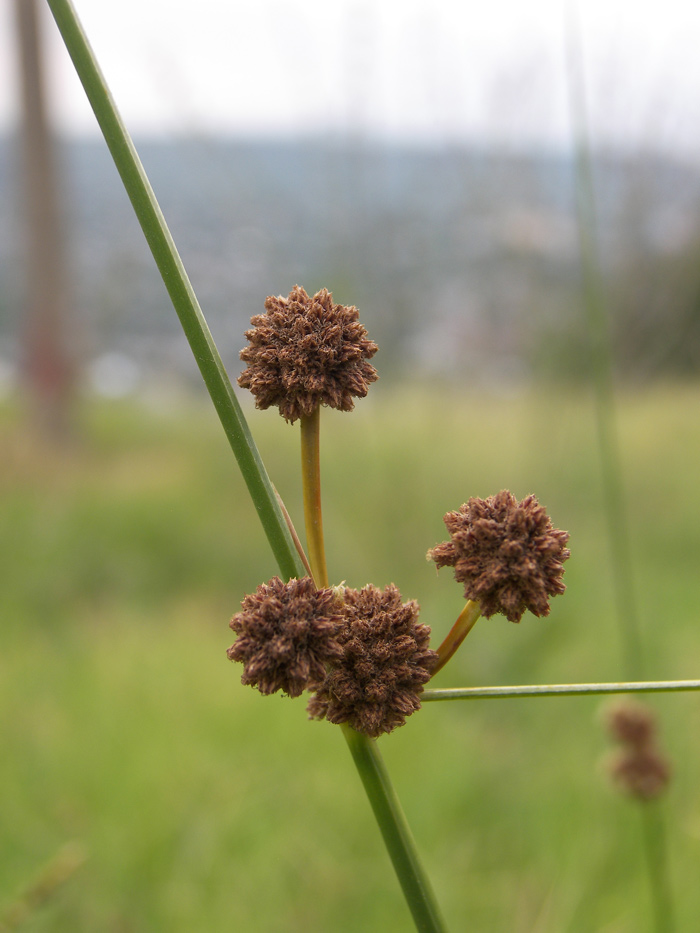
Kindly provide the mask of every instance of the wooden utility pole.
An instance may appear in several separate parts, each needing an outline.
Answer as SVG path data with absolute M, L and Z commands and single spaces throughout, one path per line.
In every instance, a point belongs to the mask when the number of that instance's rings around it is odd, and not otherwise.
M 70 409 L 75 380 L 75 359 L 70 345 L 68 285 L 64 251 L 65 231 L 60 208 L 55 146 L 47 116 L 44 56 L 38 0 L 15 0 L 21 96 L 20 159 L 22 183 L 22 202 L 25 226 L 24 237 L 25 305 L 23 317 L 23 378 L 37 426 L 43 433 L 58 437 L 64 436 L 69 428 Z

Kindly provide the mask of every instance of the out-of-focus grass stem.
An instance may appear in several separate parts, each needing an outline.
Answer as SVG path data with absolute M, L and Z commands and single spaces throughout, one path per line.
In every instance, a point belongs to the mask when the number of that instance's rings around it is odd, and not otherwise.
M 58 852 L 42 869 L 38 877 L 22 894 L 17 900 L 4 910 L 0 917 L 0 933 L 10 933 L 21 928 L 29 927 L 38 911 L 55 897 L 63 886 L 82 867 L 88 856 L 87 850 L 79 841 L 65 843 Z
M 575 187 L 584 307 L 588 323 L 591 347 L 591 360 L 596 407 L 597 438 L 600 456 L 605 513 L 613 573 L 614 594 L 626 678 L 631 680 L 644 675 L 644 665 L 632 576 L 630 548 L 629 522 L 625 502 L 616 412 L 609 311 L 604 290 L 597 229 L 597 215 L 587 115 L 581 30 L 570 3 L 567 23 L 568 65 L 568 84 L 574 139 Z
M 605 296 L 597 230 L 597 216 L 585 93 L 585 78 L 581 26 L 575 17 L 574 3 L 567 4 L 568 83 L 574 140 L 577 213 L 585 309 L 589 325 L 596 405 L 598 442 L 602 471 L 603 492 L 611 557 L 617 615 L 621 636 L 624 669 L 629 680 L 644 675 L 644 660 L 632 576 L 629 523 L 625 502 L 615 404 L 609 312 Z M 656 933 L 672 933 L 673 925 L 662 813 L 655 810 L 655 830 L 644 833 L 647 862 L 652 868 L 649 873 L 651 897 L 653 901 Z
M 644 802 L 640 805 L 642 825 L 654 922 L 655 933 L 673 933 L 675 926 L 672 897 L 670 887 L 667 860 L 667 848 L 665 836 L 665 822 L 659 806 L 660 801 L 653 800 Z

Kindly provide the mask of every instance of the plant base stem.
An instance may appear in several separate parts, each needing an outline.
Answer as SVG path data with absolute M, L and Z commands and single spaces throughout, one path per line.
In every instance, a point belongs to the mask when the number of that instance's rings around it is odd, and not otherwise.
M 375 741 L 343 724 L 342 730 L 361 778 L 408 905 L 419 933 L 445 933 L 446 928 L 440 915 L 432 888 L 418 857 L 414 841 Z

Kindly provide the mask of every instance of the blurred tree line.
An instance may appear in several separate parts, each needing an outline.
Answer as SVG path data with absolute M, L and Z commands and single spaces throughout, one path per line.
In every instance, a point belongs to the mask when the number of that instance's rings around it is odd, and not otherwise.
M 326 285 L 340 302 L 356 304 L 382 353 L 378 361 L 384 378 L 436 377 L 480 384 L 517 384 L 537 378 L 589 379 L 590 357 L 575 218 L 575 180 L 570 153 L 443 145 L 424 146 L 341 138 L 254 140 L 194 137 L 136 142 L 223 356 L 235 377 L 245 328 L 268 294 L 286 294 L 296 282 L 311 291 Z M 7 306 L 0 327 L 4 347 L 19 346 L 28 385 L 46 383 L 46 396 L 68 400 L 76 380 L 76 335 L 79 331 L 83 370 L 106 353 L 121 354 L 150 377 L 199 384 L 185 342 L 104 144 L 98 139 L 62 141 L 57 149 L 63 171 L 58 185 L 55 149 L 43 114 L 44 144 L 29 142 L 30 104 L 27 100 L 21 140 L 0 140 L 0 181 L 17 186 L 8 162 L 24 169 L 28 230 L 23 257 L 18 256 L 14 226 L 22 221 L 18 212 L 0 216 L 0 277 Z M 693 378 L 700 372 L 700 171 L 668 155 L 594 153 L 598 240 L 615 366 L 620 377 L 641 381 L 663 377 Z M 70 243 L 70 282 L 63 263 L 66 243 Z M 66 211 L 60 212 L 56 189 L 63 191 Z M 39 365 L 43 351 L 51 366 Z

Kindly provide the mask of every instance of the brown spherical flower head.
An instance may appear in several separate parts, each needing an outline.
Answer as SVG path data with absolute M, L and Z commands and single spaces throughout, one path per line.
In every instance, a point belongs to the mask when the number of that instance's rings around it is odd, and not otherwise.
M 563 593 L 563 563 L 571 554 L 565 546 L 569 536 L 567 532 L 555 529 L 545 510 L 531 494 L 520 502 L 506 489 L 495 495 L 486 499 L 472 498 L 458 510 L 445 514 L 444 521 L 451 538 L 427 552 L 427 558 L 435 561 L 438 568 L 452 565 L 457 581 L 463 583 L 465 598 L 479 602 L 482 615 L 488 617 L 501 612 L 512 622 L 519 622 L 526 609 L 538 616 L 547 616 L 550 610 L 549 597 Z
M 259 585 L 255 593 L 244 597 L 241 611 L 232 618 L 230 625 L 238 637 L 227 651 L 228 659 L 244 663 L 242 684 L 255 686 L 262 694 L 270 694 L 280 690 L 294 698 L 324 678 L 326 664 L 343 654 L 337 637 L 343 627 L 343 618 L 339 611 L 339 600 L 331 588 L 317 590 L 312 580 L 308 577 L 283 583 L 278 577 L 273 577 L 268 583 Z
M 437 653 L 429 649 L 430 628 L 417 622 L 419 607 L 415 601 L 401 603 L 401 594 L 393 583 L 383 591 L 370 584 L 359 590 L 345 588 L 344 626 L 338 638 L 343 650 L 341 657 L 330 665 L 324 680 L 318 687 L 307 708 L 310 718 L 325 719 L 336 724 L 347 723 L 356 730 L 375 737 L 403 725 L 407 717 L 420 708 L 420 695 L 437 661 Z
M 370 384 L 378 378 L 377 372 L 368 361 L 377 351 L 377 345 L 367 338 L 365 328 L 359 323 L 357 307 L 333 304 L 332 294 L 323 288 L 311 298 L 302 287 L 296 285 L 287 297 L 268 297 L 265 303 L 266 313 L 251 318 L 252 329 L 245 334 L 250 344 L 239 355 L 248 366 L 238 378 L 238 385 L 253 392 L 258 408 L 265 409 L 275 404 L 286 421 L 293 423 L 302 416 L 309 416 L 322 404 L 345 411 L 353 410 L 355 397 L 365 397 Z

